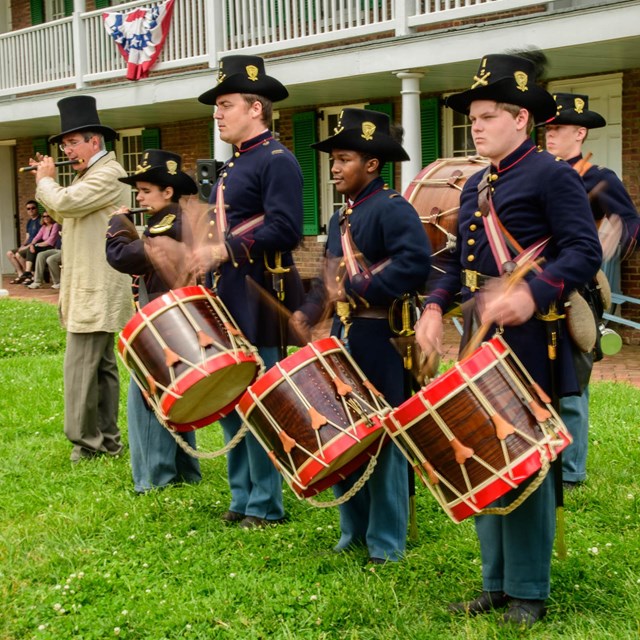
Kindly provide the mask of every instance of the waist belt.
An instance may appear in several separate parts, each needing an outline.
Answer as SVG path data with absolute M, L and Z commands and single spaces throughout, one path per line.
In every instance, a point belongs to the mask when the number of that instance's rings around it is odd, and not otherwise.
M 375 306 L 366 307 L 362 306 L 351 310 L 351 318 L 358 318 L 381 319 L 388 319 L 389 315 L 389 310 L 387 307 Z
M 489 279 L 493 277 L 472 270 L 466 269 L 462 270 L 461 278 L 463 286 L 465 286 L 470 289 L 471 292 L 475 292 L 477 290 Z

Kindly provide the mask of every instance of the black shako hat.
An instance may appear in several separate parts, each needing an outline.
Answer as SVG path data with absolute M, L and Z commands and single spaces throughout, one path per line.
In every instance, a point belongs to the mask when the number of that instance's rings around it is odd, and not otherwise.
M 102 134 L 106 141 L 115 140 L 118 136 L 117 132 L 111 128 L 101 124 L 97 111 L 96 102 L 93 96 L 79 95 L 60 99 L 57 104 L 60 114 L 60 123 L 61 133 L 49 138 L 49 143 L 59 143 L 65 135 L 75 132 L 84 131 L 94 131 Z
M 603 116 L 594 111 L 590 111 L 588 108 L 589 99 L 587 95 L 567 93 L 558 93 L 552 96 L 556 102 L 556 115 L 544 123 L 550 125 L 575 125 L 589 129 L 600 128 L 606 126 L 606 121 Z
M 290 95 L 283 84 L 274 78 L 266 75 L 264 60 L 258 56 L 242 55 L 232 55 L 221 58 L 217 79 L 218 83 L 216 87 L 200 95 L 198 99 L 203 104 L 214 105 L 218 96 L 234 93 L 253 94 L 262 96 L 273 102 L 284 100 Z
M 148 182 L 152 184 L 171 186 L 180 195 L 196 194 L 198 190 L 196 183 L 190 176 L 181 170 L 181 157 L 177 154 L 167 151 L 155 149 L 148 149 L 143 152 L 141 163 L 137 167 L 135 173 L 117 180 L 135 187 L 137 182 Z
M 383 161 L 404 161 L 409 160 L 409 156 L 398 141 L 390 135 L 390 119 L 386 114 L 366 109 L 346 108 L 341 112 L 333 135 L 323 141 L 312 144 L 311 147 L 323 152 L 329 153 L 334 149 L 340 149 L 356 151 L 369 155 Z
M 533 116 L 534 122 L 544 122 L 555 114 L 556 106 L 552 96 L 544 89 L 536 84 L 536 66 L 533 61 L 523 57 L 509 54 L 491 54 L 482 58 L 478 72 L 473 78 L 473 82 L 470 89 L 447 97 L 446 105 L 458 112 L 468 115 L 471 102 L 478 100 L 493 100 L 497 102 L 513 104 L 527 109 Z

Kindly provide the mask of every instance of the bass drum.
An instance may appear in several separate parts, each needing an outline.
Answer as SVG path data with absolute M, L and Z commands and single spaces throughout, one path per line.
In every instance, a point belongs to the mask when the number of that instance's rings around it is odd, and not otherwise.
M 403 195 L 416 209 L 430 241 L 432 249 L 432 266 L 435 271 L 434 276 L 445 271 L 445 267 L 447 255 L 454 252 L 456 247 L 457 225 L 460 197 L 463 186 L 471 175 L 487 167 L 490 161 L 480 156 L 440 158 L 427 166 L 413 179 Z

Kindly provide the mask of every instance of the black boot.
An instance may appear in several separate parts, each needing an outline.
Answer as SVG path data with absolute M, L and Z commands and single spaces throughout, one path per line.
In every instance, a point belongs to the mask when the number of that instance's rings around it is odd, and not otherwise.
M 448 607 L 449 612 L 473 615 L 488 612 L 494 609 L 503 607 L 509 602 L 510 598 L 503 591 L 483 591 L 480 596 L 470 601 L 463 602 L 451 603 Z
M 544 617 L 546 613 L 545 600 L 516 599 L 515 598 L 510 600 L 508 608 L 503 617 L 503 624 L 512 624 L 521 626 L 530 627 L 536 622 Z

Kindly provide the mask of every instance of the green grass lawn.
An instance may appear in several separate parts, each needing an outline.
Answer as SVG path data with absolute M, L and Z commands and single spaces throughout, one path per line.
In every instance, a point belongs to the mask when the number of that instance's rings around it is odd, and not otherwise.
M 445 609 L 448 602 L 474 595 L 480 587 L 480 559 L 472 522 L 452 523 L 424 487 L 417 487 L 418 540 L 410 544 L 405 562 L 372 568 L 366 565 L 366 549 L 336 556 L 331 551 L 339 536 L 338 509 L 319 509 L 299 500 L 285 487 L 288 523 L 265 530 L 247 531 L 223 524 L 219 518 L 229 501 L 224 458 L 202 460 L 203 482 L 197 486 L 180 486 L 142 496 L 133 495 L 128 458 L 99 459 L 73 466 L 69 461 L 70 446 L 63 434 L 62 368 L 64 341 L 54 307 L 37 302 L 0 300 L 0 584 L 0 639 L 170 639 L 179 638 L 392 639 L 497 638 L 628 639 L 640 637 L 640 390 L 621 384 L 599 383 L 591 387 L 592 419 L 588 483 L 565 497 L 567 560 L 554 559 L 549 615 L 529 632 L 501 629 L 497 613 L 475 618 L 451 617 Z M 221 430 L 214 424 L 199 431 L 199 448 L 213 452 L 222 446 Z M 126 443 L 125 392 L 129 374 L 122 369 L 121 429 Z

